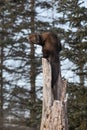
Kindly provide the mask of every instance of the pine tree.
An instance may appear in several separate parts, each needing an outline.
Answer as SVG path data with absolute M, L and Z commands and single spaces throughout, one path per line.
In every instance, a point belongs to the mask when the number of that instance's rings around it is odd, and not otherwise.
M 73 67 L 72 71 L 78 76 L 79 76 L 79 83 L 77 82 L 72 83 L 68 88 L 69 96 L 69 103 L 68 107 L 69 117 L 69 128 L 70 130 L 73 129 L 83 130 L 86 129 L 87 123 L 85 122 L 87 122 L 86 118 L 87 118 L 86 110 L 86 106 L 85 102 L 87 101 L 86 94 L 87 94 L 85 86 L 86 85 L 87 71 L 86 67 L 87 57 L 87 35 L 86 37 L 87 29 L 87 8 L 82 4 L 85 3 L 79 0 L 61 0 L 63 1 L 59 1 L 59 3 L 58 12 L 62 14 L 61 15 L 58 21 L 62 24 L 65 25 L 65 29 L 64 36 L 65 47 L 63 56 L 67 58 L 73 63 Z
M 36 8 L 42 5 L 38 5 L 39 3 L 35 1 L 19 0 L 13 1 L 15 0 L 11 0 L 7 1 L 8 0 L 4 1 L 3 6 L 4 7 L 0 8 L 0 12 L 1 20 L 2 20 L 6 21 L 0 24 L 1 32 L 1 36 L 5 37 L 4 38 L 0 43 L 2 42 L 4 46 L 3 50 L 4 54 L 4 66 L 3 70 L 4 80 L 3 86 L 5 89 L 5 91 L 3 91 L 2 95 L 6 95 L 4 97 L 4 102 L 3 107 L 4 105 L 4 110 L 3 115 L 4 113 L 4 119 L 8 120 L 10 116 L 14 119 L 15 119 L 13 123 L 17 123 L 21 122 L 28 125 L 29 126 L 35 126 L 39 125 L 40 121 L 41 111 L 41 98 L 40 94 L 42 87 L 41 85 L 36 85 L 37 76 L 40 74 L 41 70 L 41 56 L 39 56 L 36 52 L 36 47 L 32 45 L 29 44 L 26 37 L 31 33 L 38 31 L 44 30 L 49 26 L 48 22 L 44 22 L 40 20 L 36 19 L 37 14 Z M 28 116 L 25 116 L 25 112 L 29 114 Z M 18 122 L 15 122 L 17 118 Z M 43 25 L 44 27 L 41 26 Z

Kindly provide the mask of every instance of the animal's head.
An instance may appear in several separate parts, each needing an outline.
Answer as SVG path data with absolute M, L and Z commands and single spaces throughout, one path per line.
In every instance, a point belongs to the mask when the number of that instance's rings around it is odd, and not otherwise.
M 30 34 L 28 38 L 28 41 L 33 44 L 36 44 L 41 45 L 41 39 L 40 35 L 36 33 L 37 34 Z

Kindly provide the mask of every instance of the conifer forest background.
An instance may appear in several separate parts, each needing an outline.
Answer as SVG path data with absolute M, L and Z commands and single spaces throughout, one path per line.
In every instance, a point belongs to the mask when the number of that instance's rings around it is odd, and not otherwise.
M 25 126 L 31 128 L 35 128 L 35 130 L 38 130 L 41 121 L 42 101 L 43 97 L 42 96 L 43 81 L 42 68 L 42 56 L 41 47 L 36 45 L 32 45 L 28 42 L 27 38 L 30 33 L 34 33 L 36 32 L 40 33 L 51 30 L 56 32 L 61 40 L 62 46 L 62 50 L 60 54 L 61 65 L 62 77 L 68 81 L 68 87 L 67 91 L 68 99 L 68 118 L 69 130 L 87 130 L 87 1 L 85 0 L 0 0 L 0 127 L 8 125 L 13 126 L 11 125 L 20 126 Z

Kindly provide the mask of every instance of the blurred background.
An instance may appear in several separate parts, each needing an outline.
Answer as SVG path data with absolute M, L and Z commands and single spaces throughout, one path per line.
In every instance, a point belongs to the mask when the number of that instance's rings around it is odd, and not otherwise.
M 60 54 L 61 65 L 62 77 L 68 81 L 68 86 L 67 90 L 68 98 L 68 114 L 69 130 L 87 130 L 87 1 L 85 0 L 25 0 L 0 0 L 0 130 L 8 130 L 5 128 L 16 130 L 18 129 L 33 130 L 33 129 L 38 130 L 40 126 L 41 119 L 42 103 L 43 96 L 42 95 L 43 80 L 42 69 L 42 56 L 41 47 L 36 45 L 32 45 L 28 42 L 27 37 L 30 33 L 41 33 L 49 30 L 53 31 L 57 33 L 61 41 L 62 45 L 62 50 Z

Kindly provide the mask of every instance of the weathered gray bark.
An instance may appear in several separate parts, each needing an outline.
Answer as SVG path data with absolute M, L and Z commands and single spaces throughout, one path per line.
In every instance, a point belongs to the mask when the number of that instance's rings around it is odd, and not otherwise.
M 67 112 L 67 106 L 66 91 L 66 81 L 61 80 L 61 76 L 59 74 L 58 79 L 56 86 L 55 85 L 56 89 L 55 87 L 58 96 L 58 100 L 54 100 L 54 94 L 55 94 L 52 89 L 51 86 L 51 67 L 49 63 L 46 59 L 43 58 L 42 60 L 43 70 L 43 77 L 44 81 L 43 92 L 43 102 L 42 117 L 41 126 L 40 130 L 68 130 Z

